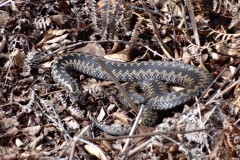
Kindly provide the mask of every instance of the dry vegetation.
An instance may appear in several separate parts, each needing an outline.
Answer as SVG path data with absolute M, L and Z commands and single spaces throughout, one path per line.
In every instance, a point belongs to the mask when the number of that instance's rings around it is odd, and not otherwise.
M 240 155 L 240 92 L 239 66 L 240 58 L 240 2 L 228 0 L 198 0 L 173 1 L 163 0 L 134 1 L 114 0 L 87 1 L 79 0 L 45 0 L 41 1 L 29 0 L 0 0 L 0 7 L 0 159 L 145 159 L 238 159 Z M 99 56 L 113 56 L 124 61 L 156 59 L 167 60 L 177 60 L 207 69 L 215 79 L 213 83 L 202 96 L 172 111 L 163 112 L 161 122 L 154 128 L 139 126 L 129 140 L 124 137 L 113 137 L 101 131 L 92 125 L 90 116 L 96 117 L 104 123 L 117 125 L 118 124 L 131 125 L 135 118 L 134 110 L 124 108 L 119 102 L 116 95 L 117 89 L 112 82 L 102 81 L 76 73 L 72 74 L 81 84 L 88 97 L 85 105 L 74 106 L 71 102 L 67 93 L 60 87 L 55 85 L 50 74 L 50 68 L 53 58 L 68 52 L 66 51 L 87 52 Z

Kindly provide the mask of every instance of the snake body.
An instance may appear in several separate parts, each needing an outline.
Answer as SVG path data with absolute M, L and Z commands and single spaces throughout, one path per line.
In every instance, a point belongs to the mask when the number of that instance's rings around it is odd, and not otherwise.
M 213 79 L 209 72 L 194 66 L 185 64 L 175 61 L 171 62 L 161 61 L 153 61 L 131 62 L 126 63 L 104 59 L 102 59 L 105 64 L 111 71 L 116 77 L 120 81 L 126 81 L 154 83 L 156 81 L 165 81 L 172 84 L 177 84 L 182 86 L 185 88 L 183 90 L 171 93 L 165 94 L 161 96 L 157 95 L 149 98 L 145 101 L 145 105 L 150 108 L 154 110 L 168 110 L 173 108 L 190 100 L 193 96 L 197 96 L 203 92 L 209 85 Z M 81 93 L 76 81 L 70 76 L 68 72 L 72 70 L 76 70 L 84 74 L 100 79 L 107 80 L 112 80 L 108 74 L 99 64 L 96 57 L 89 54 L 81 53 L 70 53 L 59 57 L 54 60 L 51 69 L 51 73 L 53 78 L 55 82 L 64 87 L 71 95 L 72 101 L 77 101 Z M 148 92 L 153 92 L 156 90 L 154 89 L 155 85 L 152 85 L 152 89 L 149 89 Z M 155 95 L 154 93 L 149 94 Z

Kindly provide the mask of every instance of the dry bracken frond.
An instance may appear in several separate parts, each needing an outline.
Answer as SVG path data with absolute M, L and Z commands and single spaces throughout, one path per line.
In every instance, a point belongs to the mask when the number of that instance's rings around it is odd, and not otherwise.
M 90 11 L 90 17 L 92 21 L 94 27 L 93 27 L 96 32 L 98 31 L 97 19 L 96 12 L 96 1 L 94 0 L 90 0 L 88 1 L 87 2 L 87 6 L 89 7 Z

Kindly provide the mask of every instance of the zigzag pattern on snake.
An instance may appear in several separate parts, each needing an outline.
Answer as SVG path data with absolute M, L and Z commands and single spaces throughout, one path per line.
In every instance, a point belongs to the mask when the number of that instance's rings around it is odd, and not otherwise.
M 177 84 L 182 86 L 185 88 L 183 90 L 176 92 L 165 94 L 161 96 L 152 93 L 153 97 L 149 97 L 145 102 L 145 105 L 153 110 L 168 110 L 173 108 L 179 105 L 184 103 L 189 100 L 194 96 L 198 96 L 200 94 L 206 89 L 213 79 L 210 73 L 204 70 L 194 66 L 185 64 L 175 61 L 171 62 L 161 61 L 128 62 L 126 63 L 102 59 L 106 65 L 116 77 L 120 81 L 137 81 L 142 82 L 153 83 L 160 80 L 173 84 Z M 69 53 L 55 59 L 52 65 L 51 69 L 51 73 L 53 78 L 55 82 L 64 87 L 70 93 L 72 101 L 77 101 L 81 95 L 81 91 L 78 87 L 77 82 L 70 76 L 68 72 L 72 70 L 76 70 L 84 74 L 100 79 L 107 80 L 111 80 L 110 76 L 105 71 L 99 64 L 96 58 L 89 54 L 81 53 Z M 154 88 L 152 88 L 149 92 L 154 92 Z M 101 128 L 101 124 L 97 126 Z M 114 131 L 110 134 L 115 134 Z

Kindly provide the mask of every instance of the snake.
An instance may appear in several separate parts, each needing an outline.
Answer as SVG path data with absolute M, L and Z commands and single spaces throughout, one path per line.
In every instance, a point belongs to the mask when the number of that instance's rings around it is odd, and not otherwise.
M 185 64 L 179 61 L 166 61 L 154 60 L 135 62 L 126 62 L 114 61 L 102 58 L 99 58 L 104 62 L 106 66 L 120 82 L 139 82 L 140 85 L 147 84 L 147 91 L 149 96 L 144 100 L 144 104 L 146 107 L 145 113 L 146 125 L 148 120 L 153 121 L 156 117 L 154 113 L 164 110 L 170 110 L 190 100 L 195 96 L 199 96 L 210 85 L 213 80 L 212 75 L 206 70 L 193 65 Z M 76 81 L 69 73 L 74 70 L 86 75 L 99 79 L 106 80 L 111 80 L 111 78 L 107 72 L 102 68 L 98 61 L 99 57 L 84 53 L 76 53 L 68 53 L 55 58 L 51 66 L 51 74 L 54 82 L 63 87 L 70 94 L 70 99 L 74 102 L 78 101 L 82 95 L 82 89 L 78 87 L 78 85 Z M 125 129 L 125 127 L 118 127 L 108 126 L 93 119 L 94 123 L 101 129 L 113 135 L 122 135 L 128 133 L 130 129 Z M 168 92 L 160 95 L 161 89 L 157 89 L 160 81 L 169 84 L 176 84 L 182 86 L 184 89 L 174 92 Z M 130 98 L 134 99 L 134 96 Z

